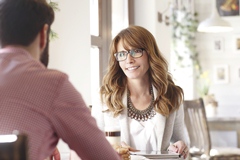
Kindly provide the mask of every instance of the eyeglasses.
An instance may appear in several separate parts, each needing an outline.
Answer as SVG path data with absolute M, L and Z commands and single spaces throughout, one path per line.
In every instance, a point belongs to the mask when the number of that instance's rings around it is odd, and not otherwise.
M 143 50 L 145 49 L 140 48 L 142 49 L 134 49 L 127 51 L 121 51 L 114 54 L 115 57 L 117 61 L 123 61 L 127 59 L 127 55 L 129 54 L 134 58 L 138 58 L 142 56 L 143 54 Z

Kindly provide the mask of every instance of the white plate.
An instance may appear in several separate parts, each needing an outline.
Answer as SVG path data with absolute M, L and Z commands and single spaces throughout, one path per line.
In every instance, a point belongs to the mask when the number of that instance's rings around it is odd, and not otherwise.
M 135 155 L 129 155 L 131 156 L 131 160 L 149 160 L 149 159 L 143 156 Z

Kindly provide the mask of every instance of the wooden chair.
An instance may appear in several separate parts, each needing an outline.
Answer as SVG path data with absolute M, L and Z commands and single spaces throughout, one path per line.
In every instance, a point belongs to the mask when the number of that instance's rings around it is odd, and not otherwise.
M 218 149 L 212 148 L 211 141 L 210 133 L 207 120 L 205 108 L 204 103 L 202 98 L 198 98 L 200 99 L 190 100 L 185 100 L 183 105 L 184 105 L 185 122 L 187 130 L 189 134 L 190 142 L 190 148 L 189 152 L 191 157 L 195 157 L 192 159 L 200 159 L 221 160 L 227 160 L 227 158 L 237 157 L 239 158 L 235 160 L 238 160 L 240 157 L 240 149 L 236 148 L 216 148 Z M 230 160 L 234 160 L 236 159 L 232 159 Z
M 28 144 L 27 140 L 27 136 L 22 134 L 18 135 L 12 134 L 10 135 L 0 135 L 0 159 L 3 160 L 28 160 L 27 148 Z

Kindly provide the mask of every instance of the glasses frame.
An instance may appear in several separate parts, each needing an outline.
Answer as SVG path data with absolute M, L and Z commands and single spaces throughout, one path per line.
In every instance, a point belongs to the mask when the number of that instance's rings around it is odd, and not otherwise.
M 129 53 L 131 57 L 135 58 L 139 58 L 143 56 L 143 51 L 146 49 L 140 48 L 136 48 L 138 49 L 133 49 L 126 51 L 121 51 L 114 54 L 115 57 L 117 61 L 122 62 L 120 61 L 125 61 L 127 58 Z M 126 58 L 122 60 L 119 60 L 117 57 L 120 52 L 126 52 Z M 137 57 L 132 56 L 132 53 L 134 52 L 131 52 L 135 50 L 141 50 L 141 56 Z

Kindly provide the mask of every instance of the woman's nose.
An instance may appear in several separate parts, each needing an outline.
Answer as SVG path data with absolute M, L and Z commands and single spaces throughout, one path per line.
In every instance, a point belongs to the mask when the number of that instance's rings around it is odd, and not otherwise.
M 126 62 L 129 63 L 133 63 L 134 59 L 130 54 L 127 54 Z

